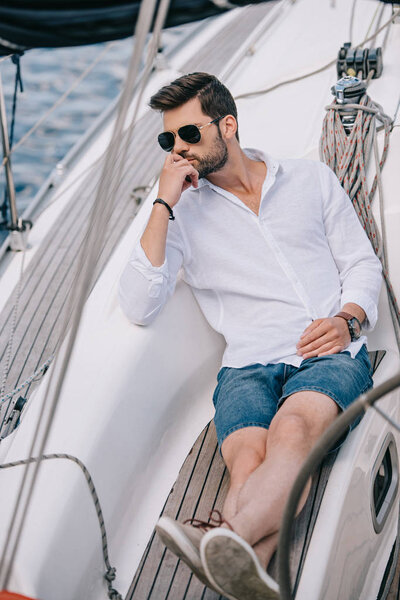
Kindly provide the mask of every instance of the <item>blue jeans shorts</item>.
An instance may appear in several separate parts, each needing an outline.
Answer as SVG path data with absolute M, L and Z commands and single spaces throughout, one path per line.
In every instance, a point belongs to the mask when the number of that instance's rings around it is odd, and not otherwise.
M 218 384 L 213 395 L 215 410 L 214 421 L 216 427 L 219 449 L 227 436 L 239 429 L 254 426 L 268 429 L 273 418 L 285 399 L 296 392 L 309 390 L 323 393 L 333 399 L 343 412 L 350 404 L 373 385 L 372 370 L 366 346 L 364 344 L 354 359 L 347 352 L 306 359 L 297 367 L 283 363 L 265 365 L 258 363 L 239 368 L 222 367 L 217 376 Z M 351 425 L 350 431 L 359 423 L 360 418 Z

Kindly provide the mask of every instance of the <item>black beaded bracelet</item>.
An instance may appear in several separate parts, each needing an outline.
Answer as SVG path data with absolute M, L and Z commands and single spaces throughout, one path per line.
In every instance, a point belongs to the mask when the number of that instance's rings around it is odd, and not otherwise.
M 168 210 L 170 214 L 169 219 L 170 220 L 175 220 L 172 209 L 168 204 L 167 202 L 160 198 L 157 198 L 153 203 L 153 205 L 157 203 L 163 204 Z

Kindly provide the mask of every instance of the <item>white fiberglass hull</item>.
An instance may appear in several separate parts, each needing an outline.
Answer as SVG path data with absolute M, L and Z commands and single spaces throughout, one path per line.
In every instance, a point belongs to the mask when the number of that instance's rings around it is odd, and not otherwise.
M 156 193 L 154 189 L 111 258 L 89 298 L 61 394 L 61 398 L 45 453 L 60 452 L 76 455 L 88 467 L 97 489 L 107 526 L 111 564 L 117 568 L 116 589 L 126 593 L 166 497 L 191 446 L 213 413 L 211 398 L 224 346 L 222 337 L 209 328 L 185 282 L 179 280 L 175 294 L 154 323 L 145 328 L 129 324 L 118 306 L 117 293 L 118 278 L 148 217 Z M 352 598 L 370 600 L 375 597 L 397 532 L 398 495 L 383 530 L 378 536 L 372 526 L 370 502 L 372 469 L 389 426 L 371 410 L 343 446 L 331 473 L 296 597 L 305 600 Z M 100 535 L 93 504 L 84 477 L 76 465 L 61 459 L 42 464 L 14 568 L 10 588 L 43 600 L 96 599 L 106 597 Z M 301 72 L 307 72 L 331 60 L 347 37 L 350 3 L 343 0 L 333 9 L 328 2 L 304 1 L 284 10 L 274 29 L 255 43 L 252 54 L 246 55 L 225 80 L 235 94 L 260 89 Z M 276 156 L 317 157 L 316 149 L 325 107 L 330 101 L 330 86 L 337 80 L 334 68 L 265 96 L 238 102 L 242 146 L 259 147 Z M 383 172 L 390 272 L 395 291 L 400 298 L 400 248 L 396 232 L 400 230 L 399 175 L 400 140 L 399 129 L 392 131 L 390 153 Z M 30 403 L 19 428 L 0 447 L 1 463 L 26 458 L 49 380 L 49 373 Z M 382 78 L 371 83 L 370 94 L 392 116 L 398 100 L 392 82 L 399 79 L 400 25 L 391 30 Z M 400 365 L 386 298 L 382 292 L 380 324 L 369 337 L 369 350 L 384 349 L 388 352 L 376 374 L 376 384 L 395 374 Z M 2 500 L 1 549 L 23 467 L 16 467 L 0 472 L 0 495 Z M 374 2 L 364 1 L 355 23 L 355 40 L 363 38 L 376 7 Z M 381 403 L 396 420 L 400 420 L 398 391 Z

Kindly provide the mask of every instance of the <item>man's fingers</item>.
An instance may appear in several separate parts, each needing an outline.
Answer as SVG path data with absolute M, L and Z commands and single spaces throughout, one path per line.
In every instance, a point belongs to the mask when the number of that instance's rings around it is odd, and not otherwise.
M 309 335 L 319 327 L 326 320 L 324 319 L 316 319 L 306 328 L 300 337 L 301 342 L 303 338 Z
M 172 162 L 179 162 L 187 159 L 185 159 L 180 155 L 176 153 L 170 153 L 169 156 Z
M 309 344 L 320 338 L 324 334 L 329 331 L 329 323 L 326 322 L 326 320 L 320 320 L 318 324 L 310 331 L 306 334 L 300 337 L 300 339 L 297 345 L 297 348 L 300 349 L 305 347 Z
M 300 337 L 300 339 L 302 338 L 309 333 L 319 326 L 322 321 L 322 319 L 316 319 L 318 320 L 314 320 L 304 331 Z
M 192 166 L 193 171 L 192 182 L 193 186 L 197 188 L 198 186 L 199 172 L 193 167 Z
M 309 351 L 303 354 L 303 359 L 311 358 L 318 356 L 318 357 L 339 352 L 342 348 L 336 344 L 338 343 L 332 341 L 322 345 L 313 351 Z
M 335 346 L 334 348 L 328 351 L 323 352 L 318 354 L 318 356 L 324 356 L 334 354 L 341 352 L 342 348 L 341 346 Z
M 333 342 L 337 343 L 337 339 L 332 337 L 332 334 L 326 333 L 310 343 L 304 346 L 298 348 L 298 354 L 300 354 L 304 357 L 308 353 L 316 351 L 319 352 L 324 344 L 332 344 Z
M 197 186 L 199 173 L 198 172 L 192 165 L 188 164 L 188 166 L 182 166 L 182 169 L 184 169 L 186 174 L 184 178 L 190 177 L 192 184 L 196 184 L 196 188 Z
M 189 188 L 191 184 L 192 186 L 196 188 L 198 187 L 198 171 L 192 167 L 190 164 L 188 167 L 184 166 L 183 169 L 184 174 L 185 172 L 185 177 L 182 184 L 182 192 Z

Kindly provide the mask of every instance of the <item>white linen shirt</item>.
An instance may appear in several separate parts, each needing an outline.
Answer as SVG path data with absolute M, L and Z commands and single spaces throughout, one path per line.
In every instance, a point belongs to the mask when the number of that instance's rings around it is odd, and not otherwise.
M 132 322 L 146 326 L 154 319 L 174 290 L 178 272 L 182 266 L 183 280 L 190 286 L 199 305 L 210 325 L 224 336 L 226 345 L 221 366 L 240 367 L 256 363 L 266 364 L 282 362 L 299 367 L 303 359 L 297 354 L 296 345 L 305 328 L 315 319 L 334 316 L 349 301 L 363 307 L 367 317 L 364 329 L 372 329 L 376 323 L 378 298 L 381 285 L 381 266 L 361 225 L 350 201 L 333 172 L 322 162 L 299 159 L 274 160 L 262 151 L 248 148 L 243 151 L 252 159 L 265 161 L 268 173 L 263 184 L 258 216 L 236 196 L 202 178 L 197 189 L 191 188 L 184 192 L 174 208 L 175 220 L 169 220 L 165 260 L 162 266 L 153 266 L 138 241 L 120 279 L 119 293 L 121 308 Z M 346 348 L 354 357 L 367 339 L 363 336 Z

